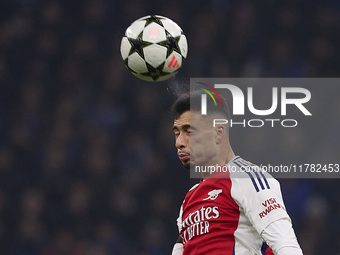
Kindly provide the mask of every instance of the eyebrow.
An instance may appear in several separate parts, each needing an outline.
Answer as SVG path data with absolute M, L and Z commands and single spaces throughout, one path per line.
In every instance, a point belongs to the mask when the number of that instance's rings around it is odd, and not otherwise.
M 185 124 L 185 125 L 180 126 L 180 129 L 179 127 L 174 125 L 172 128 L 172 130 L 174 130 L 185 129 L 185 130 L 191 127 L 190 126 L 189 124 Z

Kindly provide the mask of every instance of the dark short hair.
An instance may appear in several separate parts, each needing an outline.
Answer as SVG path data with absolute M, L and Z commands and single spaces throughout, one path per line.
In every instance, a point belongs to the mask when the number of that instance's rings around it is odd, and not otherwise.
M 188 93 L 183 94 L 180 96 L 178 98 L 174 103 L 172 107 L 172 114 L 174 119 L 178 119 L 184 112 L 189 111 L 201 111 L 201 95 L 206 93 L 200 90 L 195 90 Z M 230 120 L 229 108 L 228 107 L 226 99 L 222 96 L 220 94 L 222 105 L 220 104 L 218 99 L 216 99 L 217 105 L 215 105 L 214 101 L 210 98 L 208 96 L 207 103 L 207 116 L 214 114 L 218 114 L 223 116 L 225 119 Z

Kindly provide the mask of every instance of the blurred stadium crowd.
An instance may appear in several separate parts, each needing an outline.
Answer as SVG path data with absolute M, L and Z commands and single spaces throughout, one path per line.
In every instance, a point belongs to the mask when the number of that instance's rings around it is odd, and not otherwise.
M 0 11 L 0 254 L 31 255 L 39 254 L 48 255 L 110 255 L 115 254 L 158 255 L 169 254 L 177 236 L 176 220 L 181 201 L 193 182 L 182 168 L 176 156 L 171 128 L 172 121 L 168 112 L 172 102 L 183 84 L 188 84 L 190 77 L 337 77 L 340 73 L 340 3 L 336 1 L 262 1 L 256 4 L 247 1 L 203 0 L 193 2 L 175 0 L 170 2 L 135 0 L 122 1 L 108 0 L 3 0 Z M 155 84 L 139 81 L 126 70 L 119 54 L 120 41 L 127 27 L 133 21 L 148 14 L 158 14 L 169 17 L 180 24 L 188 38 L 189 52 L 188 58 L 177 78 L 165 83 Z M 258 164 L 270 157 L 273 163 L 282 163 L 289 160 L 330 162 L 339 159 L 340 87 L 324 95 L 324 101 L 331 112 L 320 113 L 324 118 L 317 121 L 312 128 L 297 129 L 289 134 L 265 130 L 232 133 L 232 143 L 237 153 Z M 287 208 L 292 218 L 299 241 L 306 255 L 323 254 L 340 254 L 340 195 L 339 180 L 319 179 L 282 179 L 281 183 Z M 313 105 L 314 112 L 323 110 L 325 106 Z M 278 143 L 271 143 L 270 135 L 278 137 Z

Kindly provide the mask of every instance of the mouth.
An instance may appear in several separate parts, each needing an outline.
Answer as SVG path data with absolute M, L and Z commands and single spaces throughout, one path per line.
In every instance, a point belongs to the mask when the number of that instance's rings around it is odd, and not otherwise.
M 183 162 L 186 162 L 190 160 L 190 154 L 186 153 L 179 153 L 178 155 L 179 159 Z

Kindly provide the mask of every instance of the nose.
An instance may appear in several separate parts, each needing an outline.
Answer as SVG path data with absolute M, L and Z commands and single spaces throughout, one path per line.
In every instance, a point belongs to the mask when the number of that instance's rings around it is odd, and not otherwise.
M 176 139 L 175 145 L 177 149 L 182 149 L 187 147 L 188 145 L 188 138 L 185 133 L 181 132 Z

